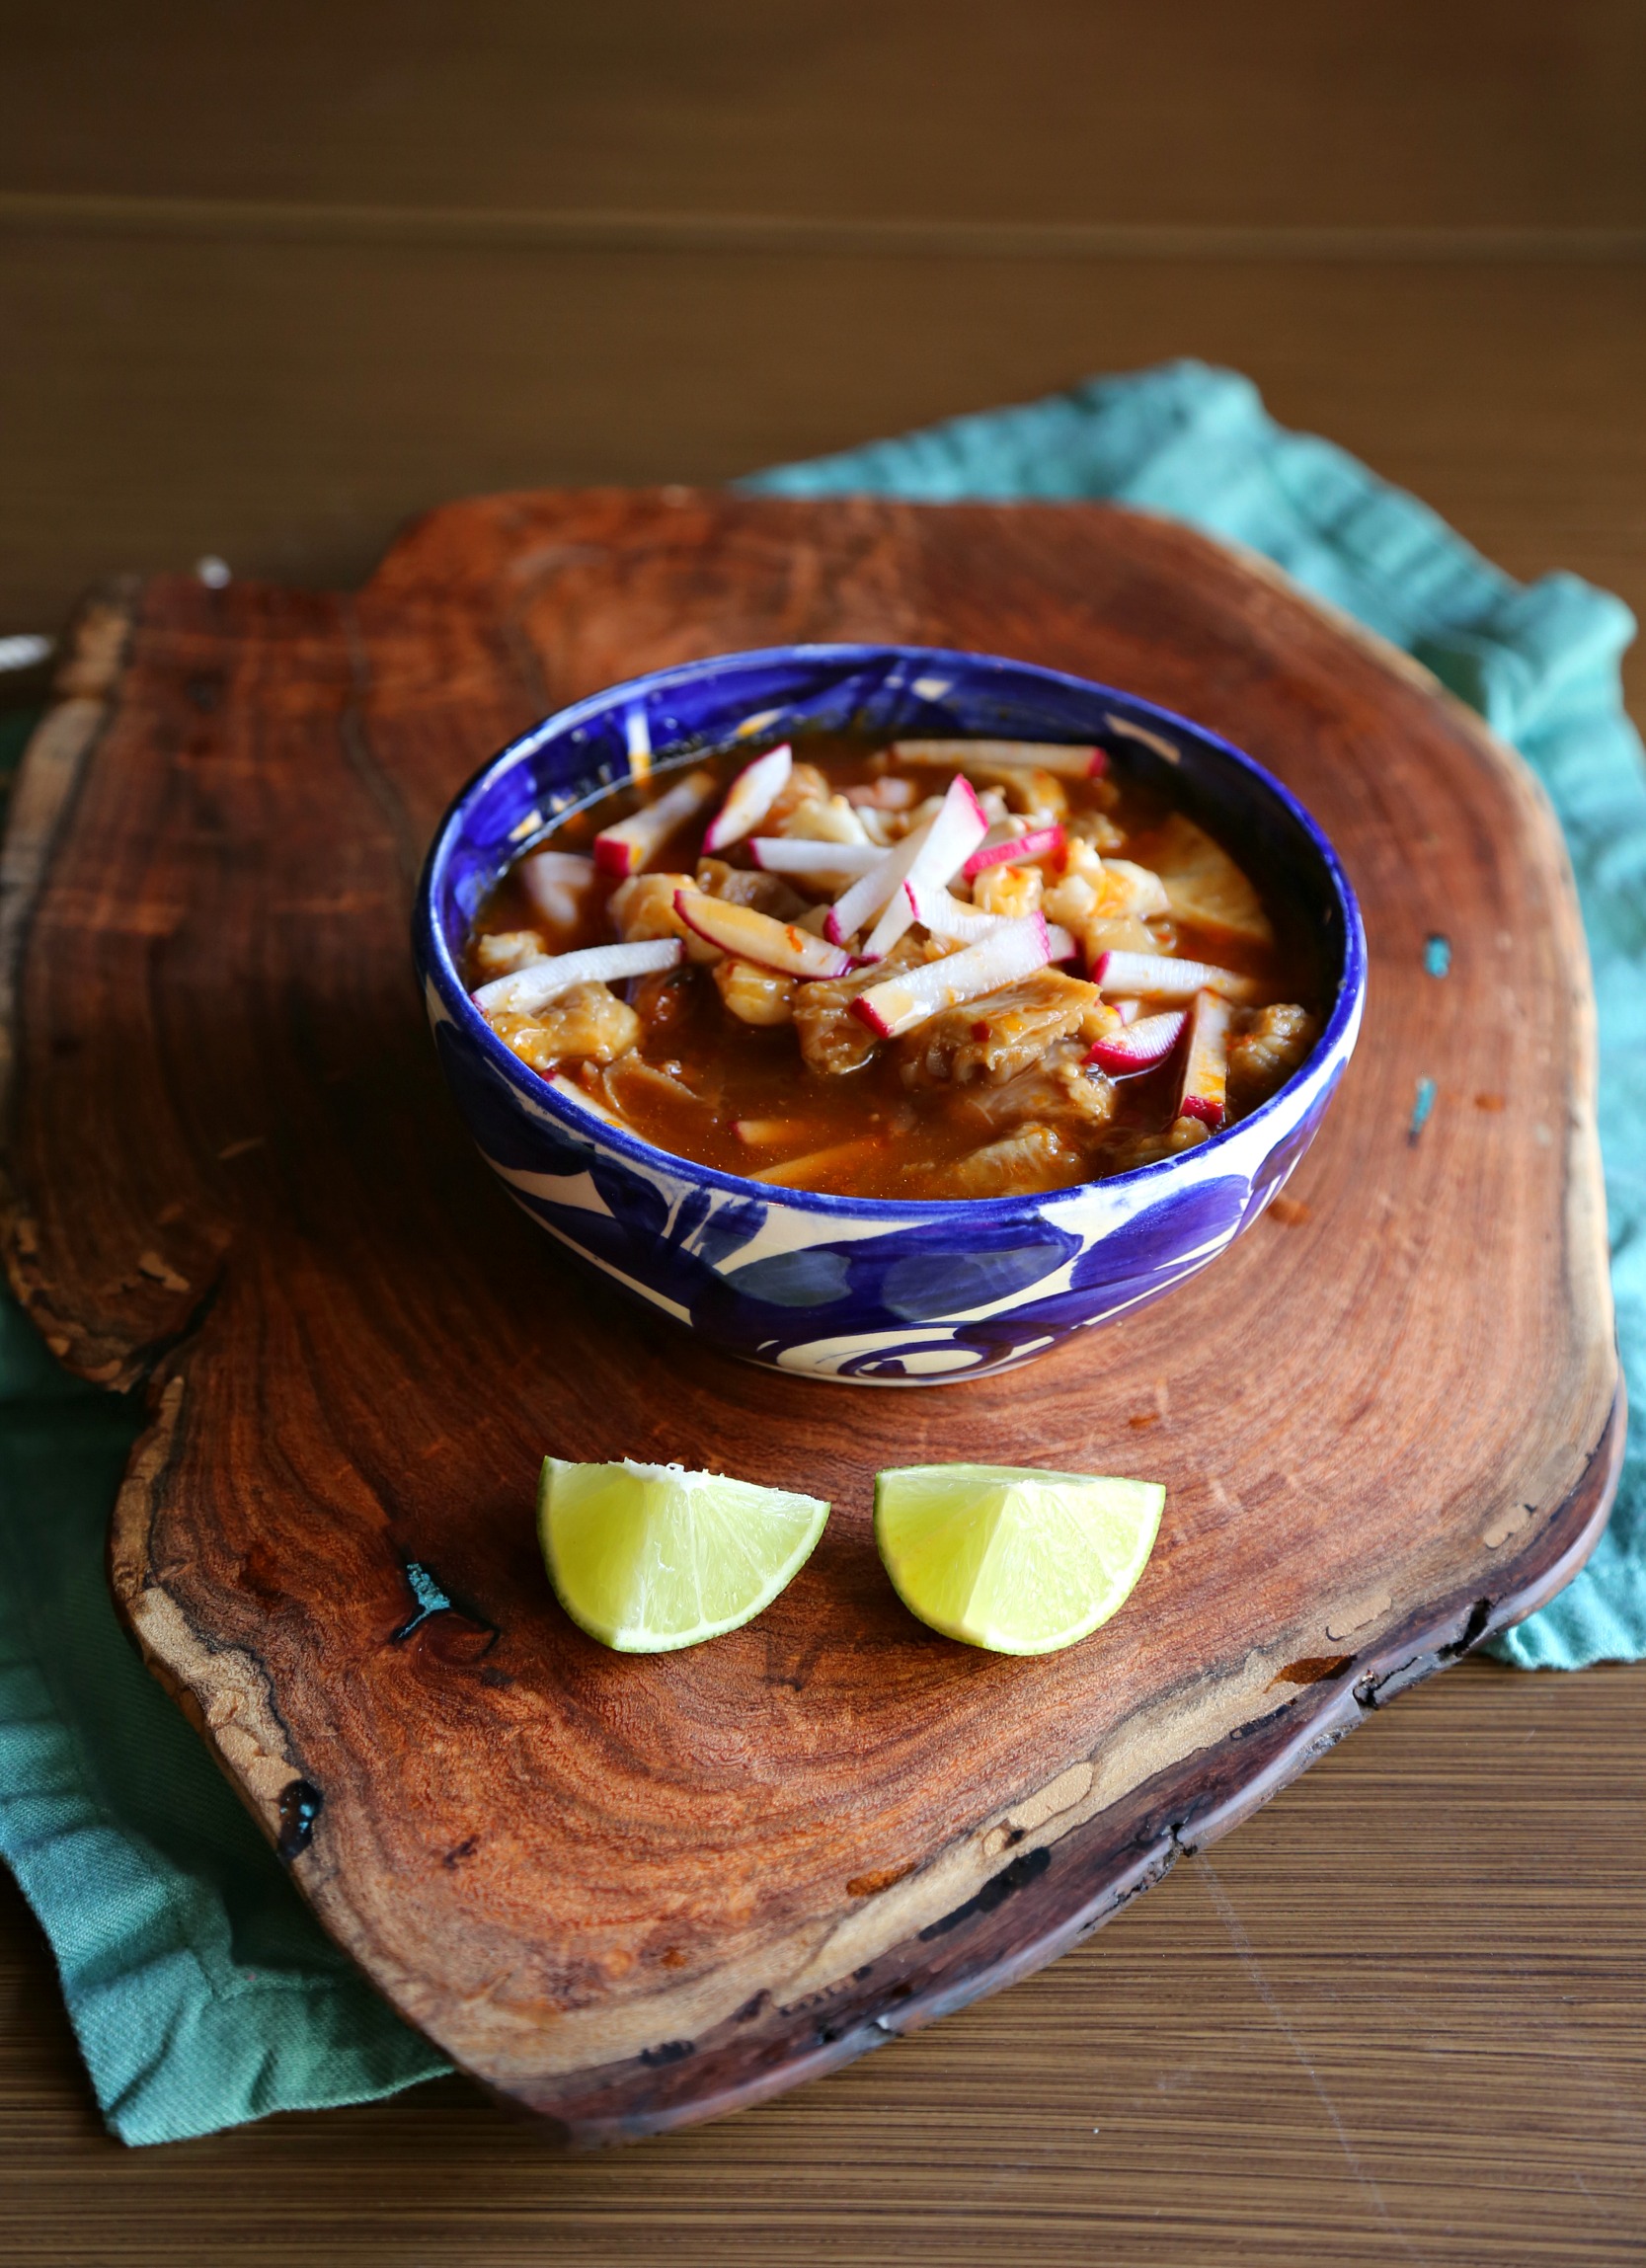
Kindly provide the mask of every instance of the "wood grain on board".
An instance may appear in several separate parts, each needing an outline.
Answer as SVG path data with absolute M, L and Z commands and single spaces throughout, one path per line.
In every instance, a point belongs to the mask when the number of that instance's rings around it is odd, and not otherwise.
M 116 1520 L 116 1589 L 152 1663 L 196 1715 L 326 1923 L 399 2005 L 472 2072 L 591 2141 L 754 2100 L 1045 1961 L 1240 1816 L 1378 1702 L 1553 1589 L 1598 1531 L 1618 1448 L 1583 949 L 1557 830 L 1520 764 L 1420 673 L 1188 531 L 1103 508 L 799 506 L 664 490 L 505 497 L 439 511 L 404 538 L 357 596 L 158 580 L 94 618 L 77 708 L 48 722 L 21 794 L 31 862 L 11 1144 L 13 1277 L 62 1360 L 111 1385 L 148 1376 L 155 1410 Z M 406 967 L 406 918 L 423 843 L 466 772 L 537 714 L 619 675 L 717 649 L 837 635 L 981 646 L 1100 676 L 1185 709 L 1248 746 L 1301 794 L 1340 845 L 1367 913 L 1373 977 L 1364 1041 L 1311 1162 L 1309 1193 L 1171 1298 L 1016 1376 L 929 1393 L 885 1395 L 742 1370 L 576 1275 L 489 1185 L 440 1092 Z M 1169 1486 L 1160 1549 L 1123 1616 L 1065 1656 L 1020 1664 L 950 1648 L 901 1614 L 868 1542 L 873 1470 L 940 1455 L 1146 1473 Z M 561 1617 L 537 1563 L 528 1505 L 536 1458 L 674 1455 L 832 1496 L 831 1527 L 802 1578 L 749 1629 L 681 1656 L 606 1656 Z M 430 1568 L 454 1605 L 421 1615 L 406 1565 Z M 1425 971 L 1432 934 L 1450 938 L 1450 976 Z

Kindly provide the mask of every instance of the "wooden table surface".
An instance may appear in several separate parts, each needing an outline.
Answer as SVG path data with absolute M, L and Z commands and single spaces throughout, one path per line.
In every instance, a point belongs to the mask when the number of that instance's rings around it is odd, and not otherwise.
M 359 578 L 397 522 L 446 496 L 500 485 L 708 479 L 1181 352 L 1247 369 L 1282 419 L 1328 433 L 1421 494 L 1514 573 L 1571 567 L 1646 607 L 1646 11 L 1634 0 L 1262 4 L 814 0 L 616 0 L 596 11 L 516 0 L 149 11 L 68 0 L 6 25 L 6 131 L 0 146 L 0 632 L 51 628 L 93 576 L 223 557 L 236 571 L 324 584 Z M 9 1885 L 0 1892 L 0 2263 L 509 2267 L 517 2262 L 1057 2261 L 1571 2264 L 1646 2258 L 1646 1671 L 1528 1677 L 1471 1662 L 1400 1700 L 1225 1843 L 1182 1867 L 1092 1942 L 1023 1986 L 766 2109 L 603 2159 L 566 2160 L 455 2079 L 377 2107 L 286 2118 L 196 2144 L 128 2153 L 101 2134 L 36 1927 Z

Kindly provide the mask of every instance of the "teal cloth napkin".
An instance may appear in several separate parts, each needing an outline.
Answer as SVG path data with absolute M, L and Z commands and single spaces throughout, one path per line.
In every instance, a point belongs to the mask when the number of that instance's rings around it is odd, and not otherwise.
M 141 1668 L 108 1602 L 103 1547 L 109 1508 L 139 1420 L 134 1408 L 63 1377 L 14 1307 L 0 1306 L 0 1848 L 47 1932 L 98 2100 L 113 2131 L 129 2144 L 182 2139 L 281 2110 L 376 2098 L 449 2068 L 395 2016 L 322 1933 L 192 1732 Z M 1180 362 L 756 478 L 749 486 L 791 496 L 873 490 L 922 501 L 1115 498 L 1168 512 L 1253 547 L 1421 659 L 1527 754 L 1551 794 L 1569 838 L 1595 961 L 1602 1029 L 1602 1107 L 1620 1337 L 1637 1407 L 1646 1400 L 1646 770 L 1621 707 L 1617 660 L 1634 627 L 1619 601 L 1561 574 L 1522 587 L 1485 562 L 1430 511 L 1326 442 L 1276 428 L 1247 380 Z M 1609 1530 L 1587 1569 L 1557 1602 L 1497 1643 L 1503 1658 L 1532 1668 L 1646 1655 L 1646 1454 L 1634 1446 Z

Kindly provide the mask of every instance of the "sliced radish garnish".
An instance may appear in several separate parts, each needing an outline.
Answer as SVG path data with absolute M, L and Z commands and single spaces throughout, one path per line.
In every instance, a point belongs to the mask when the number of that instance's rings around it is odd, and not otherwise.
M 1140 1020 L 1142 1016 L 1142 1001 L 1134 997 L 1119 997 L 1110 999 L 1106 1004 L 1118 1015 L 1123 1025 L 1131 1025 Z
M 1078 939 L 1067 928 L 1056 923 L 1048 923 L 1049 957 L 1054 965 L 1059 965 L 1073 961 L 1080 957 L 1081 950 Z
M 1164 1060 L 1176 1046 L 1188 1021 L 1187 1012 L 1177 1009 L 1146 1018 L 1097 1039 L 1085 1059 L 1108 1071 L 1123 1074 L 1149 1069 Z
M 980 941 L 1006 918 L 961 902 L 944 887 L 919 882 L 912 875 L 902 888 L 914 921 L 920 922 L 935 938 L 967 945 Z
M 795 977 L 818 978 L 844 976 L 852 964 L 850 955 L 804 929 L 694 890 L 681 889 L 675 892 L 674 904 L 678 916 L 700 936 L 732 956 Z
M 603 872 L 622 878 L 639 872 L 676 829 L 693 818 L 714 793 L 715 781 L 711 772 L 696 770 L 656 801 L 596 835 L 592 846 L 595 863 Z
M 971 783 L 960 773 L 951 780 L 943 801 L 905 878 L 905 889 L 892 898 L 864 945 L 863 958 L 871 961 L 883 958 L 906 930 L 914 916 L 907 891 L 909 884 L 920 889 L 945 887 L 988 831 L 988 820 Z
M 515 973 L 491 980 L 471 995 L 476 1006 L 486 1013 L 506 1010 L 527 1014 L 574 985 L 596 981 L 607 982 L 673 969 L 684 959 L 683 941 L 671 938 L 600 946 L 537 960 Z
M 756 867 L 765 872 L 801 876 L 861 877 L 885 860 L 887 851 L 870 843 L 848 844 L 803 838 L 755 836 L 748 845 Z
M 896 897 L 913 866 L 934 821 L 927 821 L 891 849 L 880 854 L 877 863 L 847 889 L 828 911 L 824 931 L 831 941 L 843 946 Z
M 735 777 L 721 810 L 712 821 L 704 836 L 703 851 L 714 855 L 745 837 L 763 819 L 789 779 L 792 768 L 792 747 L 786 743 L 756 758 Z
M 1257 1000 L 1262 988 L 1254 979 L 1199 962 L 1125 951 L 1106 951 L 1099 956 L 1093 970 L 1093 978 L 1105 993 L 1137 994 L 1149 999 L 1187 1002 L 1202 990 L 1212 991 L 1230 1001 L 1249 1002 Z
M 580 921 L 584 899 L 595 881 L 597 871 L 592 859 L 579 854 L 547 850 L 528 855 L 516 869 L 517 875 L 536 911 L 557 927 L 572 928 Z
M 941 960 L 907 969 L 855 996 L 850 1010 L 881 1038 L 893 1038 L 920 1024 L 942 1010 L 983 996 L 1046 966 L 1049 956 L 1047 925 L 1039 914 L 1001 921 L 986 938 Z
M 988 740 L 911 740 L 893 743 L 893 754 L 914 764 L 973 764 L 992 768 L 1041 769 L 1070 777 L 1099 777 L 1107 769 L 1107 754 L 1098 746 Z
M 1226 1112 L 1226 1086 L 1228 1062 L 1228 1032 L 1231 1013 L 1229 1001 L 1208 988 L 1197 991 L 1189 1017 L 1190 1035 L 1178 1115 L 1198 1119 L 1214 1131 L 1222 1125 Z
M 1065 842 L 1064 828 L 1058 822 L 1031 828 L 1018 824 L 1021 831 L 1013 831 L 1013 822 L 1008 821 L 990 828 L 983 841 L 966 862 L 962 871 L 970 879 L 995 865 L 1003 863 L 1029 863 L 1061 851 Z

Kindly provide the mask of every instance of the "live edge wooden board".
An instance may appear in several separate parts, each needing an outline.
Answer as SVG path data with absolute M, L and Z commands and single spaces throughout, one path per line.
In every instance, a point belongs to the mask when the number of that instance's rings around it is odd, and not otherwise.
M 358 595 L 162 580 L 95 601 L 17 793 L 3 910 L 11 1036 L 9 1268 L 59 1359 L 112 1388 L 146 1379 L 153 1409 L 114 1522 L 115 1591 L 148 1661 L 200 1727 L 326 1925 L 401 2010 L 469 2071 L 588 2144 L 748 2104 L 1049 1961 L 1259 1802 L 1388 1696 L 1536 1604 L 1577 1567 L 1605 1520 L 1622 1432 L 1591 1101 L 1591 1010 L 1584 949 L 1557 828 L 1524 766 L 1429 678 L 1261 571 L 1180 528 L 1106 508 L 799 504 L 675 491 L 508 496 L 444 508 L 409 532 Z M 1371 932 L 1372 993 L 1362 1047 L 1320 1139 L 1281 1205 L 1212 1269 L 1161 1302 L 1016 1375 L 915 1392 L 827 1385 L 742 1369 L 576 1273 L 485 1174 L 442 1092 L 408 967 L 407 918 L 422 852 L 447 797 L 501 743 L 558 704 L 647 667 L 727 649 L 838 637 L 991 649 L 1102 678 L 1193 714 L 1244 744 L 1301 795 L 1343 852 Z M 1090 1641 L 1040 1662 L 974 1653 L 925 1632 L 895 1602 L 870 1540 L 872 1473 L 933 1458 L 1006 1461 L 1158 1477 L 1169 1490 L 1159 1548 L 1131 1603 Z M 544 1450 L 676 1459 L 832 1498 L 824 1541 L 778 1604 L 744 1631 L 676 1656 L 624 1659 L 586 1641 L 552 1601 L 532 1532 L 533 1477 Z M 452 1602 L 428 1612 L 409 1568 Z

